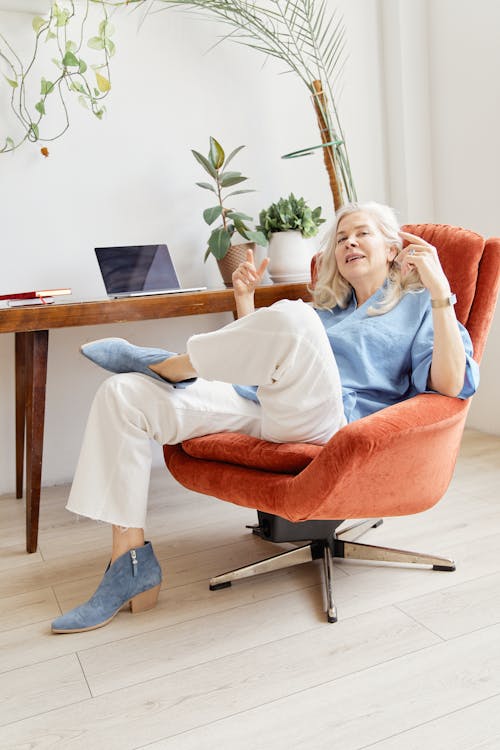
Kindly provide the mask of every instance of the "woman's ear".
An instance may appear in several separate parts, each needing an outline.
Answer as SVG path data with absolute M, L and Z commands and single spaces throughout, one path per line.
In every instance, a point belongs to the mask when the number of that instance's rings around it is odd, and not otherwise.
M 391 262 L 394 260 L 400 251 L 400 249 L 398 245 L 394 244 L 389 247 L 388 254 L 388 261 Z

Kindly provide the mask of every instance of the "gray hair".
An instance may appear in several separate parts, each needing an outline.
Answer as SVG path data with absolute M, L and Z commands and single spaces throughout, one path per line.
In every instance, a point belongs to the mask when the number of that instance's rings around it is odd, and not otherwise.
M 329 309 L 338 306 L 345 309 L 352 298 L 353 288 L 340 273 L 335 256 L 335 250 L 337 242 L 337 231 L 339 223 L 346 215 L 357 212 L 362 212 L 370 214 L 386 240 L 387 244 L 392 247 L 396 246 L 399 252 L 402 248 L 402 241 L 398 232 L 400 227 L 394 211 L 391 207 L 371 201 L 362 203 L 350 203 L 343 206 L 336 212 L 334 224 L 329 234 L 325 249 L 320 258 L 317 278 L 313 294 L 313 303 L 315 307 Z M 420 291 L 424 288 L 419 278 L 418 273 L 414 270 L 403 277 L 401 273 L 401 266 L 392 260 L 389 265 L 388 278 L 389 282 L 385 291 L 377 306 L 368 309 L 369 315 L 381 315 L 394 308 L 405 293 L 412 291 Z

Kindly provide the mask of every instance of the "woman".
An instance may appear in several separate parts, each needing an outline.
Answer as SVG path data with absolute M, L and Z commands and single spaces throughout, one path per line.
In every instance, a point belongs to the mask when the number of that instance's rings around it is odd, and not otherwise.
M 55 633 L 81 632 L 106 625 L 127 601 L 135 612 L 155 606 L 162 573 L 150 543 L 143 540 L 151 459 L 149 439 L 172 444 L 191 437 L 223 431 L 238 431 L 276 442 L 299 441 L 323 444 L 346 423 L 424 391 L 435 391 L 451 397 L 468 398 L 478 385 L 478 366 L 471 358 L 472 348 L 467 331 L 456 321 L 453 296 L 434 247 L 420 238 L 400 231 L 392 209 L 375 203 L 345 205 L 338 213 L 329 244 L 321 260 L 312 308 L 302 302 L 281 301 L 267 308 L 254 311 L 253 294 L 265 271 L 267 259 L 256 269 L 251 254 L 232 276 L 238 319 L 221 330 L 189 338 L 186 354 L 176 355 L 163 350 L 134 347 L 121 339 L 104 340 L 85 345 L 81 351 L 95 363 L 120 374 L 105 381 L 94 398 L 67 509 L 113 524 L 112 558 L 99 587 L 89 601 L 56 619 L 51 627 Z

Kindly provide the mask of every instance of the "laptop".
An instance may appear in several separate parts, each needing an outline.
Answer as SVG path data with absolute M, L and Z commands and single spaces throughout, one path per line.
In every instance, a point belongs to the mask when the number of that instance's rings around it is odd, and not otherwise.
M 201 291 L 207 287 L 181 288 L 175 268 L 166 243 L 156 245 L 144 245 L 122 246 L 95 248 L 97 259 L 108 296 L 113 298 L 155 295 L 173 293 Z

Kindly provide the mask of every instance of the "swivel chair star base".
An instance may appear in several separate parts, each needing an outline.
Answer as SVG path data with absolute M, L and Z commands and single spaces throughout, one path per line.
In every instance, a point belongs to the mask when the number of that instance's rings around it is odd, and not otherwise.
M 372 545 L 362 544 L 355 541 L 370 529 L 378 527 L 383 523 L 383 519 L 370 519 L 352 522 L 315 520 L 293 523 L 277 516 L 258 511 L 258 524 L 249 527 L 253 533 L 266 540 L 273 542 L 296 541 L 310 539 L 310 543 L 220 575 L 216 576 L 210 580 L 210 590 L 214 591 L 231 586 L 232 582 L 319 559 L 323 559 L 323 579 L 327 619 L 330 624 L 338 621 L 333 589 L 333 559 L 338 558 L 431 566 L 433 570 L 446 571 L 455 571 L 455 563 L 451 559 L 420 553 Z

